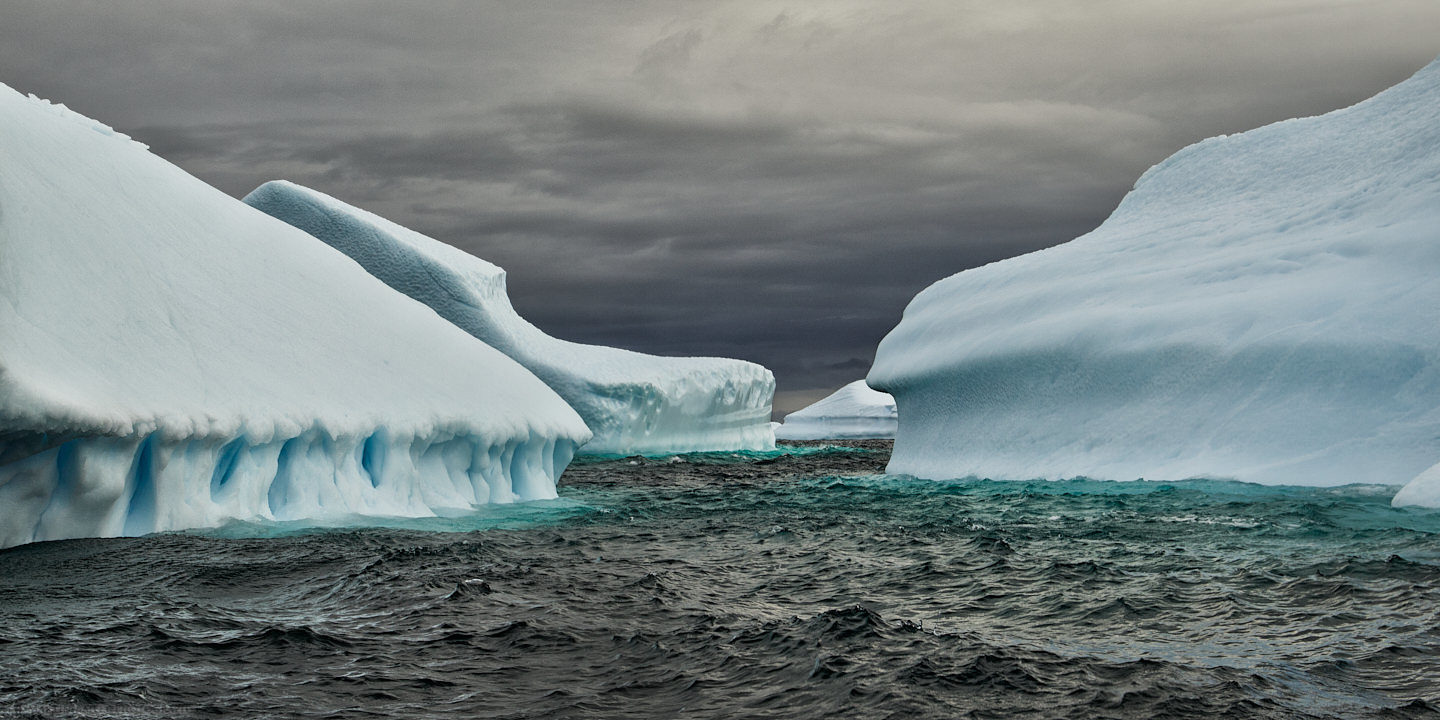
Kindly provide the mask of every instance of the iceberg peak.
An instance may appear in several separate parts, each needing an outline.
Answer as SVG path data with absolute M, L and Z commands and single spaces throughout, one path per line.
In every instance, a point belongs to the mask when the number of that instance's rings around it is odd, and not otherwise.
M 310 234 L 344 253 L 391 287 L 433 308 L 440 316 L 519 362 L 547 383 L 579 413 L 595 436 L 583 450 L 595 454 L 653 454 L 706 450 L 765 450 L 775 446 L 769 418 L 774 386 L 773 374 L 757 364 L 724 358 L 658 357 L 612 347 L 584 345 L 550 337 L 517 314 L 507 296 L 504 271 L 492 263 L 324 194 L 287 181 L 270 181 L 250 193 L 243 201 Z

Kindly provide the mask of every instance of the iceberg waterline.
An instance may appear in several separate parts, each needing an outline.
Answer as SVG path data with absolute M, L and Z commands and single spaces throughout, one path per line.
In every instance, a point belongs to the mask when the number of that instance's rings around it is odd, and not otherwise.
M 894 437 L 897 424 L 897 412 L 894 400 L 890 395 L 872 389 L 861 379 L 844 386 L 830 395 L 798 411 L 786 415 L 782 424 L 775 428 L 775 438 L 785 440 L 854 439 L 881 439 Z
M 421 515 L 483 503 L 555 497 L 555 478 L 590 433 L 576 412 L 528 370 L 373 277 L 353 261 L 305 233 L 236 201 L 89 118 L 0 86 L 0 547 L 42 539 L 129 534 L 218 524 L 230 519 L 289 519 L 338 515 Z
M 1416 474 L 1440 461 L 1440 118 L 1440 60 L 1409 80 L 1351 108 L 1197 143 L 1150 169 L 1100 228 L 1067 244 L 957 274 L 919 293 L 879 348 L 868 382 L 894 395 L 901 413 L 891 472 L 935 478 L 973 475 L 1010 478 L 1087 476 L 1113 479 L 1227 477 L 1254 482 L 1311 485 L 1412 482 L 1394 501 L 1440 504 L 1440 472 Z
M 235 519 L 291 520 L 359 516 L 419 517 L 483 504 L 555 498 L 554 481 L 573 455 L 573 445 L 552 438 L 491 443 L 470 434 L 459 436 L 401 436 L 380 430 L 366 437 L 333 437 L 320 430 L 269 442 L 252 442 L 246 438 L 166 437 L 162 435 L 78 438 L 7 464 L 0 473 L 6 512 L 0 516 L 0 535 L 8 545 L 31 541 L 94 536 L 139 535 L 162 530 L 213 527 Z
M 775 447 L 769 420 L 775 380 L 769 370 L 754 363 L 724 358 L 658 357 L 611 347 L 582 345 L 550 337 L 518 315 L 507 296 L 505 271 L 494 264 L 319 192 L 284 180 L 262 184 L 243 201 L 310 234 L 349 256 L 391 287 L 433 308 L 441 316 L 525 366 L 562 396 L 583 418 L 594 435 L 582 450 L 588 454 L 647 454 L 715 450 L 766 450 Z

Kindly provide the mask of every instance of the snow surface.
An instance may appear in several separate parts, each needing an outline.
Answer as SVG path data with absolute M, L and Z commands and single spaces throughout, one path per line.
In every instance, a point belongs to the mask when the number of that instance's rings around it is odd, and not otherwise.
M 897 424 L 896 402 L 890 395 L 872 389 L 861 379 L 846 385 L 830 395 L 798 411 L 786 415 L 783 424 L 774 431 L 777 439 L 794 440 L 894 438 Z
M 388 285 L 430 306 L 443 317 L 526 366 L 570 403 L 592 429 L 595 437 L 582 450 L 592 454 L 652 454 L 708 450 L 763 450 L 775 447 L 769 421 L 774 384 L 772 373 L 759 365 L 734 359 L 657 357 L 615 348 L 576 344 L 548 336 L 515 313 L 507 294 L 505 271 L 491 263 L 314 190 L 284 181 L 274 181 L 258 187 L 244 201 L 315 236 L 351 257 Z
M 1286 121 L 1234 136 L 1213 138 L 1184 149 L 1145 173 L 1107 221 L 1091 233 L 1059 246 L 953 275 L 918 294 L 880 347 L 868 383 L 894 395 L 900 408 L 899 431 L 889 471 L 925 477 L 1172 479 L 1200 476 L 1286 484 L 1403 483 L 1440 461 L 1440 67 L 1438 60 L 1407 81 L 1365 102 L 1319 117 Z M 1431 471 L 1396 498 L 1396 503 L 1440 500 L 1440 472 Z
M 487 503 L 555 497 L 555 479 L 590 433 L 565 402 L 524 368 L 372 277 L 354 262 L 315 239 L 212 188 L 103 125 L 0 85 L 0 547 L 55 538 L 126 535 L 220 524 L 230 519 L 297 520 L 360 515 L 421 516 Z

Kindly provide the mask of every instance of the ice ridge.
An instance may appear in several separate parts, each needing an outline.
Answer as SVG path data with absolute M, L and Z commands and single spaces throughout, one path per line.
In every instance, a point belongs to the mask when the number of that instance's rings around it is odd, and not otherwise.
M 644 454 L 712 450 L 765 450 L 775 446 L 769 422 L 774 385 L 773 375 L 758 364 L 723 358 L 658 357 L 616 348 L 578 344 L 550 337 L 515 313 L 507 294 L 505 271 L 491 263 L 317 191 L 286 181 L 271 181 L 251 192 L 243 201 L 314 236 L 340 250 L 388 285 L 434 309 L 440 316 L 518 361 L 553 388 L 579 413 L 595 436 L 582 450 L 590 454 Z

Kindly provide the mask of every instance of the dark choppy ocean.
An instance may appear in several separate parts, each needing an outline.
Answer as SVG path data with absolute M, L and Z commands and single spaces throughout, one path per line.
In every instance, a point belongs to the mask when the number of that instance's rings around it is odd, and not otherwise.
M 756 455 L 720 454 L 578 462 L 562 478 L 561 500 L 388 528 L 319 530 L 246 526 L 205 533 L 35 544 L 0 552 L 0 718 L 607 718 L 1240 717 L 1440 718 L 1440 512 L 1391 509 L 1392 487 L 1270 488 L 1229 482 L 930 482 L 883 476 L 884 444 L 856 448 L 808 447 Z

